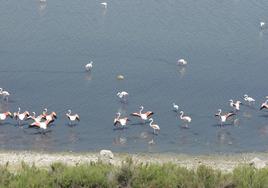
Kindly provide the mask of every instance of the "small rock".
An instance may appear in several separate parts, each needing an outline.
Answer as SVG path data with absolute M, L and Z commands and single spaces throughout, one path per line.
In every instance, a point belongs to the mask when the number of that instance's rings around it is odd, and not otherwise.
M 110 158 L 108 159 L 113 159 L 114 157 L 114 156 L 111 150 L 101 150 L 100 152 L 100 156 L 103 157 Z
M 262 160 L 257 157 L 256 157 L 249 162 L 249 163 L 252 167 L 253 166 L 258 169 L 264 168 L 266 165 L 265 161 Z
M 122 75 L 117 75 L 117 79 L 119 80 L 123 80 L 124 78 L 124 76 Z

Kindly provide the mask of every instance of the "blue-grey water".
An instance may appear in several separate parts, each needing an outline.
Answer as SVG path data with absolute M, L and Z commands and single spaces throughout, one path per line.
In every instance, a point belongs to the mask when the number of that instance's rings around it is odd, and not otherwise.
M 107 10 L 96 0 L 81 0 L 73 1 L 49 0 L 45 3 L 41 3 L 37 0 L 0 0 L 0 86 L 11 93 L 8 103 L 1 99 L 1 112 L 8 110 L 15 112 L 19 106 L 24 110 L 40 112 L 45 108 L 58 113 L 58 118 L 47 134 L 36 134 L 39 130 L 17 126 L 16 120 L 8 119 L 0 124 L 0 149 L 19 150 L 74 151 L 97 151 L 104 148 L 120 152 L 167 152 L 201 154 L 211 153 L 260 152 L 268 150 L 268 111 L 259 111 L 259 107 L 268 93 L 268 29 L 260 29 L 259 21 L 268 21 L 268 0 L 253 1 L 247 0 L 206 0 L 202 1 L 190 0 L 185 1 L 181 0 L 109 0 Z M 116 112 L 121 111 L 125 116 L 137 111 L 140 105 L 154 112 L 153 119 L 161 128 L 159 135 L 153 135 L 150 126 L 140 124 L 138 118 L 132 117 L 128 129 L 114 131 L 113 122 Z M 233 123 L 220 127 L 214 115 L 219 107 L 229 112 L 229 99 L 242 100 L 243 94 L 248 94 L 256 99 L 254 107 L 242 106 Z M 188 129 L 182 129 L 182 123 L 176 113 L 171 110 L 173 101 L 193 119 Z M 69 108 L 80 115 L 81 121 L 75 126 L 69 126 L 65 114 Z M 116 93 L 122 90 L 129 92 L 128 103 L 124 104 L 118 100 Z M 91 73 L 84 72 L 84 65 L 92 60 L 94 64 Z M 180 57 L 188 60 L 188 66 L 182 67 L 175 64 Z M 124 75 L 125 80 L 116 80 L 118 74 Z M 154 144 L 147 144 L 153 140 Z

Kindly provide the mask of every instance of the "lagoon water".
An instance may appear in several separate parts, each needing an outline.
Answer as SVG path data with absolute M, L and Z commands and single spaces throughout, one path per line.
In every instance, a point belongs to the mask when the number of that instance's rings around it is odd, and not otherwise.
M 0 8 L 0 85 L 11 93 L 8 103 L 1 100 L 0 111 L 10 110 L 14 112 L 20 107 L 24 110 L 41 112 L 45 107 L 58 113 L 58 118 L 47 134 L 37 134 L 37 129 L 29 129 L 26 125 L 20 128 L 12 118 L 0 124 L 0 149 L 18 150 L 71 151 L 97 151 L 104 148 L 120 152 L 168 152 L 197 154 L 268 151 L 268 111 L 259 111 L 259 107 L 268 93 L 268 29 L 260 30 L 259 21 L 268 21 L 268 0 L 252 1 L 231 0 L 227 1 L 211 0 L 200 1 L 192 0 L 169 0 L 165 1 L 155 0 L 109 0 L 107 10 L 101 5 L 101 1 L 89 0 L 68 1 L 52 0 L 42 3 L 37 0 L 17 1 L 1 0 Z M 125 130 L 114 130 L 113 119 L 118 111 L 126 115 L 138 110 L 140 105 L 155 112 L 154 120 L 162 128 L 159 135 L 153 135 L 149 126 L 140 124 L 137 118 L 131 117 L 131 125 Z M 234 122 L 219 128 L 218 121 L 214 116 L 218 108 L 229 111 L 229 99 L 242 100 L 244 93 L 253 96 L 257 101 L 254 107 L 243 105 Z M 182 124 L 176 113 L 172 111 L 172 102 L 177 103 L 192 119 L 188 129 L 181 128 Z M 69 126 L 65 114 L 68 109 L 80 114 L 81 122 L 75 126 Z M 116 96 L 117 91 L 126 90 L 130 93 L 128 103 L 122 104 Z M 178 58 L 185 58 L 190 63 L 185 67 L 178 67 L 176 63 Z M 84 70 L 84 65 L 92 60 L 94 64 L 92 72 L 87 74 Z M 124 74 L 125 80 L 119 80 L 115 78 L 119 74 Z M 147 144 L 153 140 L 155 144 Z

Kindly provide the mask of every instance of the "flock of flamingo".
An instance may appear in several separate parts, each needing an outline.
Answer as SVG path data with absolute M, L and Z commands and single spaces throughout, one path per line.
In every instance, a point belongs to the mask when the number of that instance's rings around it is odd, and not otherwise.
M 0 113 L 0 120 L 1 122 L 5 120 L 9 117 L 17 121 L 17 124 L 20 126 L 24 125 L 25 122 L 31 121 L 32 122 L 28 123 L 29 127 L 33 127 L 38 128 L 42 130 L 46 130 L 57 118 L 57 116 L 56 112 L 52 111 L 53 112 L 49 113 L 46 107 L 41 114 L 37 116 L 35 112 L 32 112 L 32 115 L 30 115 L 29 111 L 26 111 L 22 112 L 20 107 L 18 107 L 18 111 L 13 113 L 9 112 L 11 111 L 5 111 L 7 112 Z M 80 121 L 80 119 L 78 114 L 72 114 L 71 110 L 67 110 L 69 111 L 66 114 L 66 116 L 69 120 L 69 125 L 74 125 L 72 124 L 76 121 Z M 2 87 L 1 89 L 0 87 L 0 94 L 4 100 L 8 101 L 8 96 L 10 96 L 9 92 L 7 91 L 3 91 Z M 43 131 L 42 133 L 47 133 Z
M 217 116 L 220 122 L 220 126 L 223 126 L 226 121 L 230 119 L 232 118 L 230 117 L 237 115 L 237 113 L 240 109 L 240 105 L 246 104 L 247 105 L 251 106 L 255 104 L 255 99 L 254 99 L 246 94 L 243 97 L 244 103 L 238 100 L 234 102 L 233 98 L 229 100 L 229 105 L 233 109 L 226 113 L 222 113 L 222 109 L 218 109 L 218 113 L 214 114 L 216 118 Z M 158 134 L 160 130 L 160 126 L 156 124 L 152 124 L 154 120 L 151 116 L 155 113 L 151 111 L 143 112 L 144 107 L 140 105 L 140 111 L 138 112 L 131 113 L 130 115 L 141 119 L 143 124 L 144 123 L 149 122 L 150 127 L 153 129 L 153 133 L 157 135 Z M 178 113 L 178 116 L 184 123 L 182 127 L 184 128 L 188 128 L 188 124 L 191 123 L 192 119 L 190 116 L 186 116 L 184 112 L 185 111 L 179 111 L 179 106 L 173 102 L 172 106 L 174 112 Z M 121 113 L 119 112 L 118 111 L 114 120 L 114 126 L 122 128 L 125 128 L 130 120 L 128 117 L 121 117 Z M 121 100 L 121 102 L 126 102 L 127 98 L 129 94 L 125 91 L 121 91 L 123 92 L 118 92 L 117 95 Z M 268 109 L 268 96 L 266 96 L 266 101 L 261 104 L 260 109 L 260 110 L 264 109 Z

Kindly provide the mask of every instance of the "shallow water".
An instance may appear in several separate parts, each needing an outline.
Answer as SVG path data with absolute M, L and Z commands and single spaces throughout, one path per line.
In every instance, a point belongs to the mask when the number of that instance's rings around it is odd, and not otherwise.
M 260 30 L 259 22 L 263 20 L 268 22 L 268 1 L 242 1 L 238 0 L 224 1 L 213 1 L 143 0 L 133 1 L 127 0 L 109 1 L 107 10 L 97 1 L 73 1 L 47 0 L 47 3 L 41 3 L 37 0 L 20 1 L 2 0 L 0 4 L 0 86 L 12 93 L 8 103 L 2 100 L 0 107 L 1 111 L 9 110 L 16 111 L 19 106 L 24 110 L 35 111 L 40 114 L 45 107 L 58 113 L 58 118 L 47 134 L 37 134 L 38 130 L 17 126 L 15 121 L 10 119 L 0 125 L 0 149 L 64 151 L 95 151 L 105 148 L 123 152 L 171 152 L 201 154 L 212 153 L 268 151 L 268 112 L 257 110 L 267 94 L 268 46 L 268 29 Z M 161 128 L 160 135 L 153 135 L 149 125 L 141 125 L 137 118 L 131 116 L 131 125 L 125 130 L 114 130 L 113 119 L 117 110 L 127 115 L 138 110 L 140 105 L 155 112 L 154 119 Z M 244 105 L 236 117 L 236 123 L 219 127 L 214 115 L 219 107 L 229 112 L 229 99 L 239 100 L 246 93 L 258 100 L 253 108 Z M 172 102 L 177 103 L 192 119 L 188 129 L 182 129 L 182 123 L 172 108 Z M 68 109 L 80 114 L 81 122 L 75 126 L 69 126 L 65 114 Z M 116 96 L 117 91 L 125 90 L 129 92 L 128 104 L 122 104 Z M 91 73 L 84 72 L 84 65 L 91 60 L 95 62 Z M 175 64 L 178 58 L 184 58 L 190 63 L 185 67 L 179 67 Z M 119 74 L 123 74 L 126 78 L 120 81 L 115 78 Z M 147 144 L 153 140 L 155 144 Z

